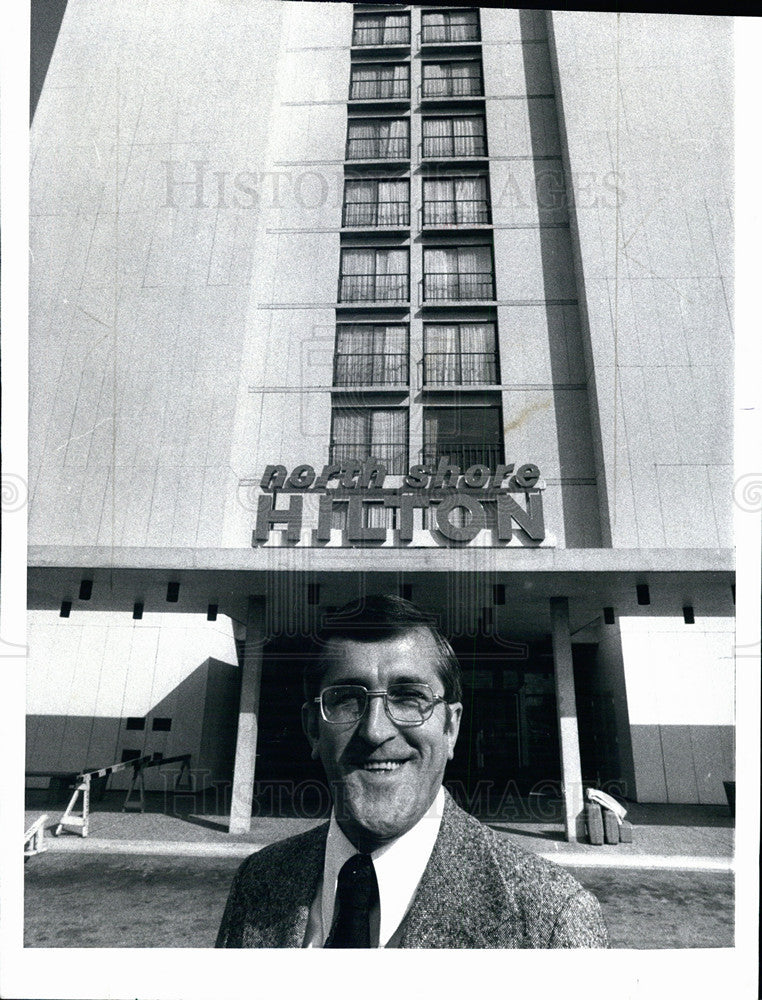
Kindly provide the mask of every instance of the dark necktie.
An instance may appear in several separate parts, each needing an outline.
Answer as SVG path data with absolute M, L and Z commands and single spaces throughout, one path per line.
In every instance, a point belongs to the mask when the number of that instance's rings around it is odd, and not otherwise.
M 378 905 L 379 897 L 377 880 L 371 857 L 367 854 L 356 854 L 343 865 L 338 877 L 336 896 L 336 913 L 332 929 L 323 947 L 330 948 L 370 948 L 370 914 L 373 908 Z

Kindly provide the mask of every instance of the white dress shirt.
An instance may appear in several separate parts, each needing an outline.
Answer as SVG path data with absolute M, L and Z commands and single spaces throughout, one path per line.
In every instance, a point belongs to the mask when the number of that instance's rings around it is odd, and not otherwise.
M 371 853 L 379 889 L 379 908 L 370 914 L 371 947 L 386 947 L 408 910 L 431 854 L 439 832 L 444 805 L 444 791 L 441 786 L 436 797 L 426 814 L 405 834 Z M 326 844 L 323 874 L 311 906 L 303 947 L 323 947 L 333 923 L 336 891 L 339 872 L 346 861 L 359 851 L 345 836 L 332 812 Z

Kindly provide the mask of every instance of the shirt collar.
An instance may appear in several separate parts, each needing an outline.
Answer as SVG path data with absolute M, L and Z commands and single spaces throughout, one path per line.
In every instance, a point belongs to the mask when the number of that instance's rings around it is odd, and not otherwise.
M 427 864 L 439 832 L 445 801 L 444 789 L 440 786 L 438 793 L 425 815 L 405 834 L 371 853 L 379 889 L 380 913 L 379 946 L 385 946 L 406 914 Z M 351 843 L 340 828 L 332 811 L 326 844 L 321 906 L 322 922 L 325 936 L 332 926 L 338 875 L 344 863 L 357 852 L 357 848 Z

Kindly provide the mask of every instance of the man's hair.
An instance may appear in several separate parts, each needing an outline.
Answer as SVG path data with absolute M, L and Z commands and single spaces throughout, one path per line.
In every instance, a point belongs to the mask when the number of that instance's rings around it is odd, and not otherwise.
M 424 612 L 409 601 L 395 595 L 372 595 L 350 602 L 333 614 L 326 615 L 317 640 L 318 648 L 306 663 L 303 675 L 304 692 L 308 703 L 319 694 L 322 677 L 330 665 L 330 655 L 326 647 L 328 641 L 337 639 L 371 643 L 392 639 L 419 628 L 428 630 L 435 642 L 437 650 L 436 671 L 443 684 L 445 700 L 449 703 L 460 702 L 462 698 L 461 674 L 458 660 L 449 641 L 440 630 L 435 616 Z

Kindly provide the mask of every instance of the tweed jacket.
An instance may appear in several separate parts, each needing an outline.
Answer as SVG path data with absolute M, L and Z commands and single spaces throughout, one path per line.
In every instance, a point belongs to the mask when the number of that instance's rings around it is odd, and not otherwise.
M 409 909 L 395 937 L 400 948 L 606 948 L 607 936 L 598 901 L 562 868 L 531 853 L 523 851 L 461 810 L 447 793 L 439 835 Z M 249 857 L 239 868 L 232 886 L 215 946 L 242 948 L 302 947 L 310 908 L 322 874 L 328 823 L 301 834 L 270 845 Z

